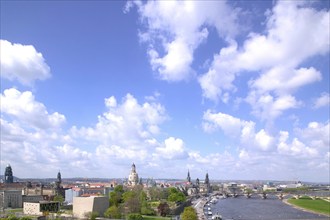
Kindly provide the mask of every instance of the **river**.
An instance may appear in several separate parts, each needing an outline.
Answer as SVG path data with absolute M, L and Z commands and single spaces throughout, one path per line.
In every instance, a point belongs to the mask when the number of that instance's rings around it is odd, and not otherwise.
M 292 207 L 286 204 L 274 196 L 275 197 L 268 197 L 267 199 L 263 199 L 257 195 L 249 199 L 242 197 L 233 198 L 231 197 L 224 199 L 219 199 L 217 203 L 209 205 L 213 214 L 220 213 L 223 219 L 224 220 L 230 219 L 259 220 L 281 220 L 306 219 L 304 220 L 319 219 L 317 220 L 324 219 L 329 220 L 330 218 L 324 216 L 303 211 Z

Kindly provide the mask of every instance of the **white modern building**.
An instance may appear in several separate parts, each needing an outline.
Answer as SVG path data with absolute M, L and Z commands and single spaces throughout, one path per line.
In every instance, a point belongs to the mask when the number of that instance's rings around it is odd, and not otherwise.
M 23 207 L 23 213 L 27 215 L 36 215 L 38 216 L 43 215 L 46 213 L 55 213 L 59 211 L 60 210 L 60 206 L 59 202 L 57 202 L 51 201 L 53 202 L 47 201 L 41 201 L 37 202 L 24 202 Z
M 109 206 L 109 201 L 108 197 L 102 196 L 92 196 L 88 197 L 73 197 L 73 216 L 79 218 L 86 218 L 86 216 L 90 213 L 96 213 L 100 216 L 102 216 Z

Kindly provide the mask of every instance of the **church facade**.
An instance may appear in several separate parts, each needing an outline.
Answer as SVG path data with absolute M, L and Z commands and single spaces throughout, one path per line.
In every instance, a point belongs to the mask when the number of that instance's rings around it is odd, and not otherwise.
M 136 167 L 134 163 L 133 163 L 131 167 L 131 171 L 129 175 L 127 185 L 130 186 L 135 186 L 139 184 L 139 177 L 137 172 L 136 171 Z

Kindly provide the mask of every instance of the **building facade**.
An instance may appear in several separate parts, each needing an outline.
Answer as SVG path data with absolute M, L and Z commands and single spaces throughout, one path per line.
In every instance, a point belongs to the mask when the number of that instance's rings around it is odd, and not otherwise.
M 6 190 L 0 190 L 0 208 L 4 209 L 5 208 L 21 208 L 23 207 L 22 200 L 22 190 L 16 189 L 10 189 Z
M 27 215 L 43 215 L 47 213 L 56 213 L 60 210 L 60 206 L 59 202 L 53 202 L 55 201 L 49 202 L 51 201 L 41 201 L 37 202 L 24 202 L 23 213 Z
M 74 197 L 73 200 L 73 216 L 79 218 L 86 218 L 86 216 L 90 213 L 96 213 L 100 216 L 103 216 L 105 211 L 106 211 L 109 206 L 109 201 L 108 197 L 102 196 L 91 196 L 89 197 Z

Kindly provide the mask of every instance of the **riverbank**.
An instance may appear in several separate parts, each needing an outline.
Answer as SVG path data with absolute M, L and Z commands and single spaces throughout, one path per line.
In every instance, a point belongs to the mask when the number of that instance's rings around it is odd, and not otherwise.
M 330 213 L 327 214 L 323 212 L 321 212 L 317 210 L 315 210 L 311 207 L 310 209 L 306 207 L 302 206 L 297 205 L 299 204 L 290 203 L 288 200 L 290 199 L 284 199 L 283 202 L 288 205 L 294 208 L 307 212 L 320 215 L 328 217 L 330 217 Z M 322 200 L 306 200 L 309 201 L 322 201 L 326 202 L 328 201 Z M 330 203 L 328 202 L 329 203 L 328 206 L 330 210 Z

